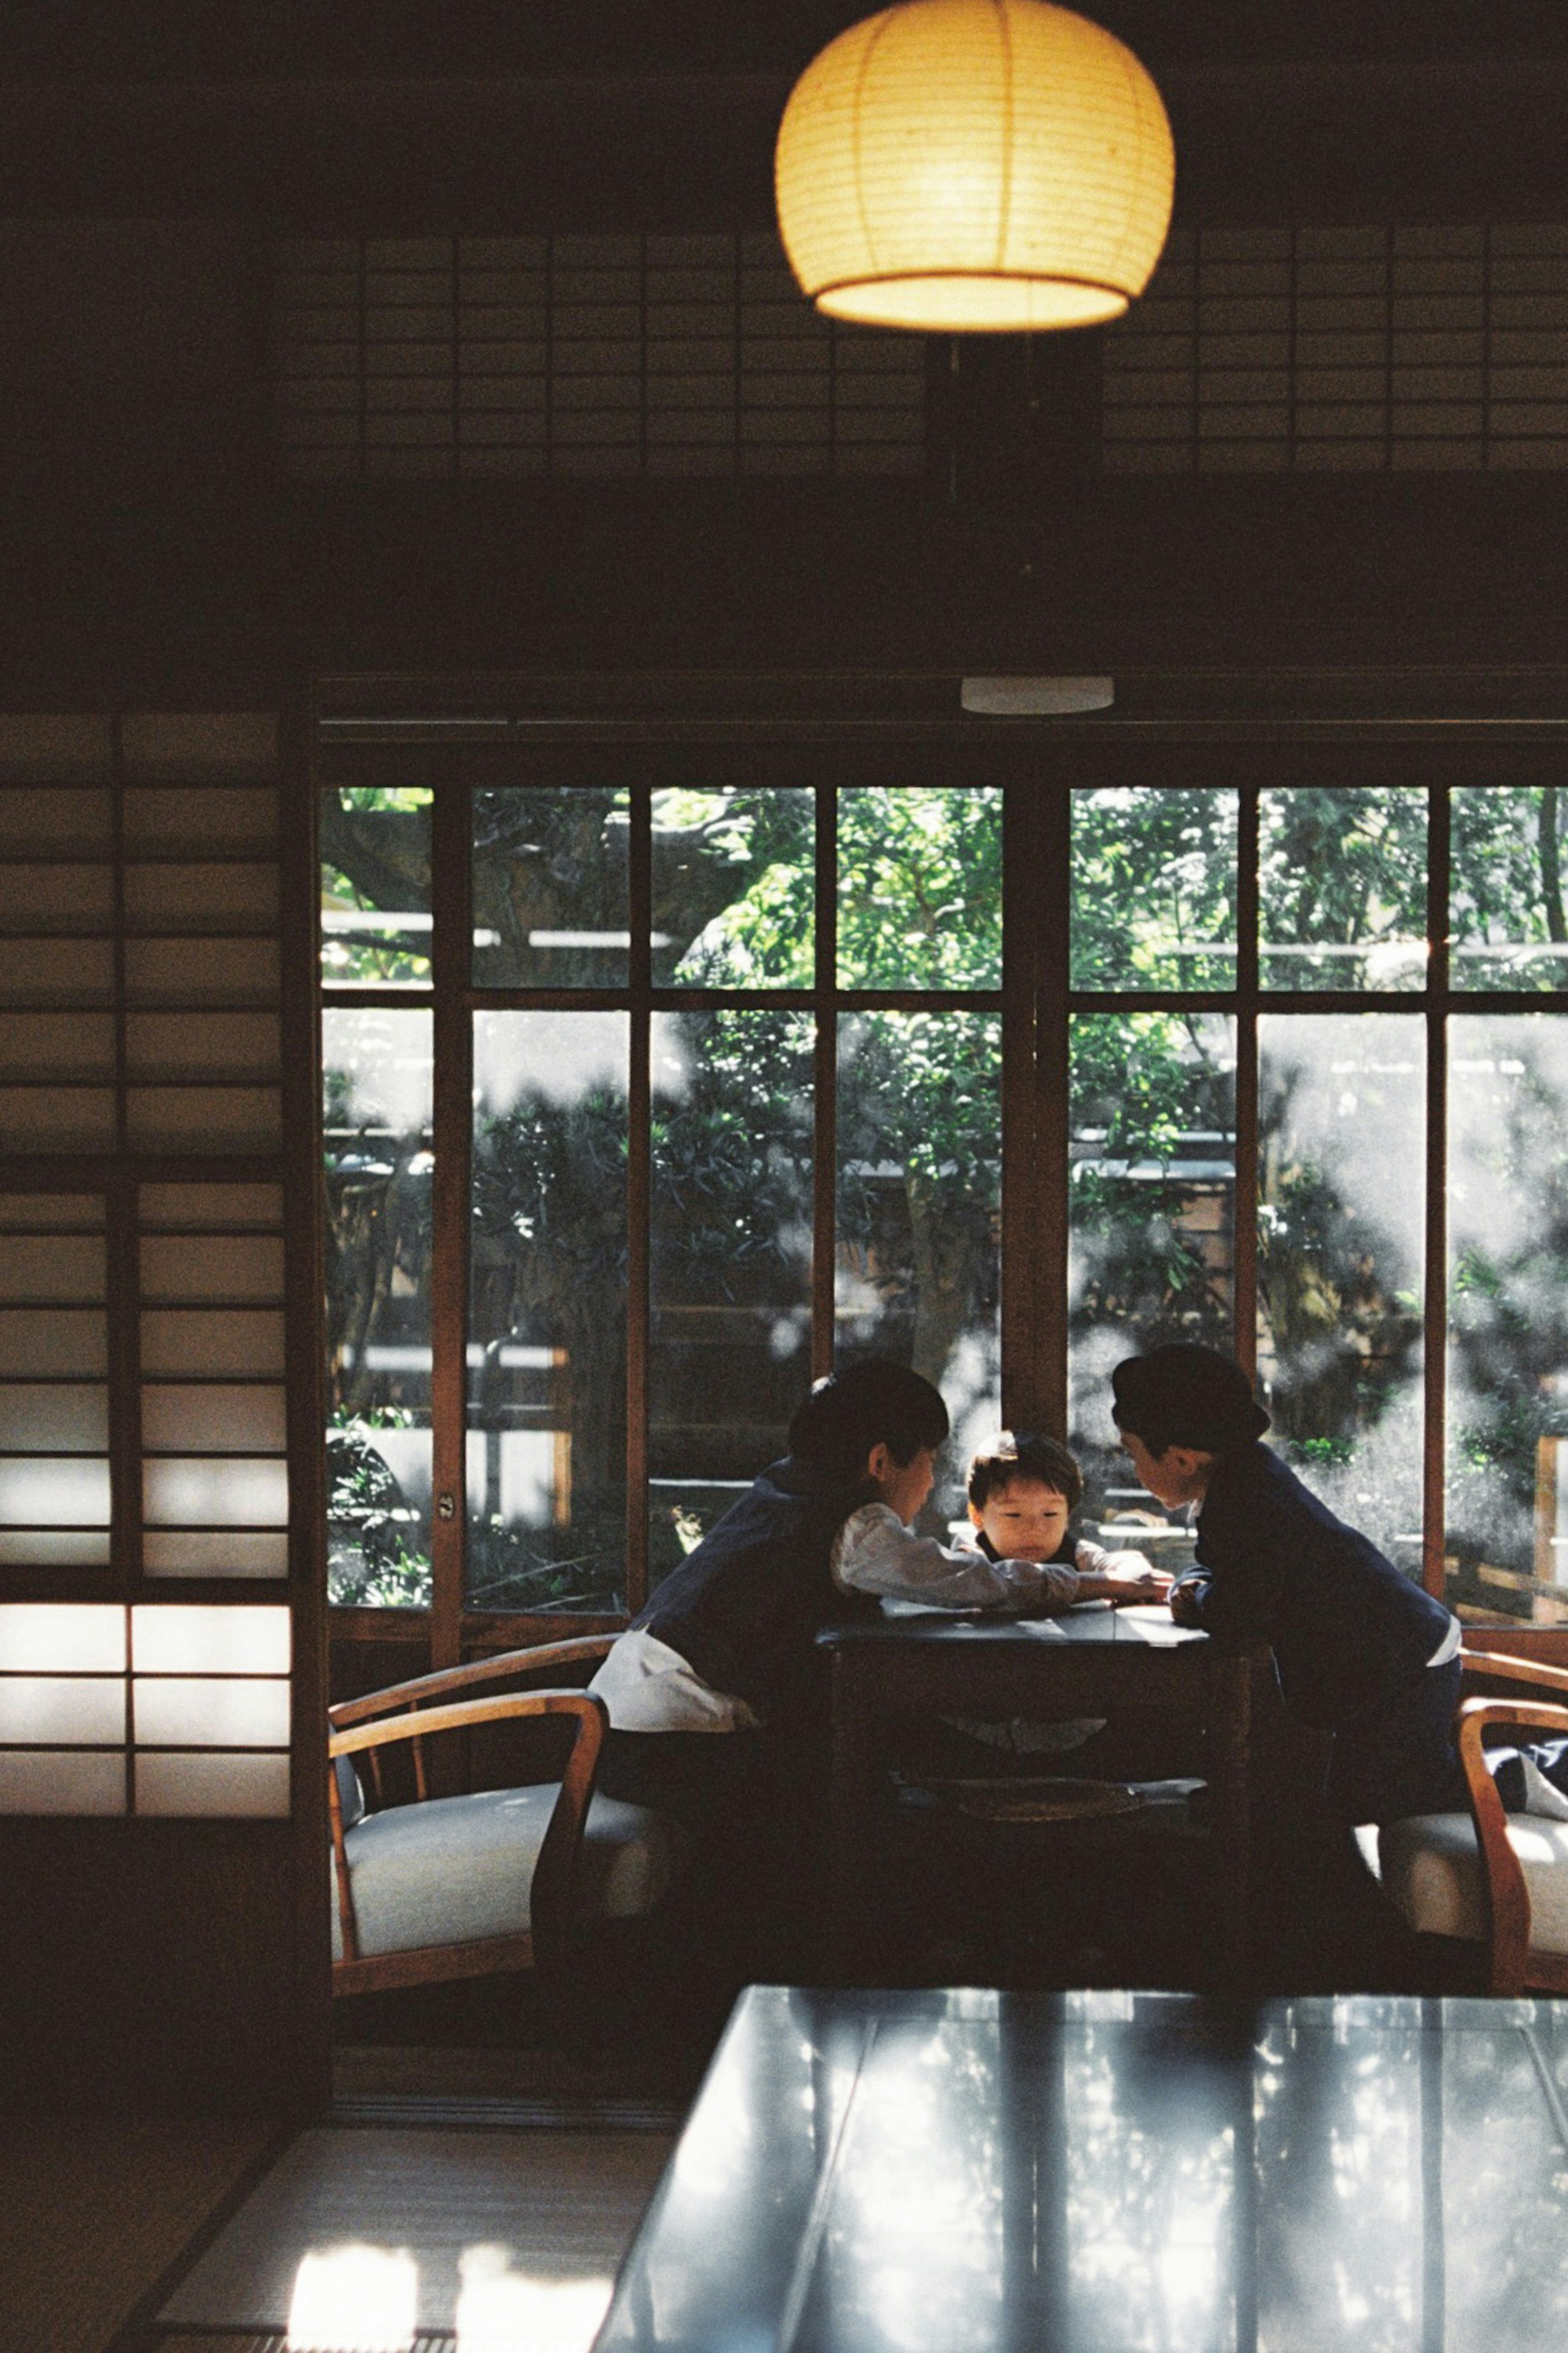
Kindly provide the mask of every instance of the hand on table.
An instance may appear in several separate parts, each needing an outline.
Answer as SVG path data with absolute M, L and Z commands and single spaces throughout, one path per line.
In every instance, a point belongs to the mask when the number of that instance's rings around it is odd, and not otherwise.
M 1195 1628 L 1200 1625 L 1199 1604 L 1201 1579 L 1188 1577 L 1176 1581 L 1170 1588 L 1168 1599 L 1171 1617 L 1178 1625 Z
M 1133 1549 L 1111 1554 L 1104 1573 L 1111 1589 L 1108 1596 L 1114 1606 L 1164 1601 L 1171 1588 L 1171 1580 L 1168 1573 L 1155 1568 L 1144 1555 Z

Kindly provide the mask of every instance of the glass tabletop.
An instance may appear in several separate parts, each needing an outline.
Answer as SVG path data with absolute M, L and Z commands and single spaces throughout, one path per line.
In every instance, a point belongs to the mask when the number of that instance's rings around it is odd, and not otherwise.
M 1359 1997 L 1223 2008 L 1189 1996 L 1111 1992 L 1031 1996 L 979 1990 L 893 1993 L 751 1988 L 741 1999 L 623 2274 L 599 2342 L 600 2353 L 945 2353 L 1303 2352 L 1463 2353 L 1485 2345 L 1558 2345 L 1568 2323 L 1568 2003 Z

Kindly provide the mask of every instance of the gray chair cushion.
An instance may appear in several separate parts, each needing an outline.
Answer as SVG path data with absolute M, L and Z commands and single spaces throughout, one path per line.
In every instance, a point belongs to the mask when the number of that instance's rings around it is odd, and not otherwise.
M 1473 1822 L 1468 1812 L 1413 1817 L 1383 1826 L 1377 1835 L 1382 1883 L 1412 1927 L 1422 1933 L 1477 1940 L 1487 1936 L 1482 1870 Z M 1531 1906 L 1531 1944 L 1545 1952 L 1568 1952 L 1568 1823 L 1530 1814 L 1509 1817 L 1509 1838 L 1523 1870 Z
M 363 1957 L 520 1934 L 530 1927 L 529 1900 L 534 1871 L 557 1794 L 557 1784 L 544 1784 L 408 1804 L 367 1815 L 344 1837 Z M 577 1912 L 582 1919 L 630 1917 L 651 1911 L 662 1899 L 686 1853 L 683 1832 L 668 1817 L 595 1793 L 588 1814 L 578 1874 Z M 334 1958 L 343 1957 L 335 1894 L 332 1917 Z

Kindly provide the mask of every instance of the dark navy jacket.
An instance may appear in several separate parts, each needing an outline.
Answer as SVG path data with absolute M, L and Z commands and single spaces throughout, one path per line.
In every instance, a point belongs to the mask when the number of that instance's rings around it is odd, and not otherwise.
M 1216 1458 L 1197 1524 L 1196 1558 L 1204 1578 L 1198 1590 L 1198 1622 L 1216 1638 L 1231 1641 L 1266 1641 L 1273 1648 L 1282 1694 L 1293 1711 L 1315 1725 L 1337 1730 L 1373 1707 L 1403 1674 L 1422 1670 L 1449 1630 L 1449 1612 L 1396 1568 L 1365 1536 L 1340 1521 L 1269 1449 L 1255 1441 Z
M 819 1467 L 790 1456 L 771 1465 L 662 1583 L 631 1623 L 677 1651 L 712 1688 L 746 1700 L 763 1722 L 803 1704 L 814 1672 L 813 1641 L 818 1630 L 837 1620 L 880 1614 L 874 1597 L 844 1594 L 832 1583 L 828 1564 L 833 1539 L 848 1514 L 865 1500 L 864 1482 L 827 1476 Z

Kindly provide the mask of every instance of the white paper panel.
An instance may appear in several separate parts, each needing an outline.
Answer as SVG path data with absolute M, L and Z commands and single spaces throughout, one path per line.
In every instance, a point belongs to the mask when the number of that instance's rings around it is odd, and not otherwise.
M 126 1666 L 125 1610 L 116 1604 L 0 1603 L 0 1672 L 113 1672 Z
M 128 712 L 122 724 L 122 756 L 128 778 L 209 783 L 226 779 L 247 783 L 274 776 L 278 763 L 278 719 L 269 712 Z
M 113 840 L 113 801 L 107 789 L 73 787 L 48 789 L 35 786 L 29 789 L 0 791 L 0 847 L 7 856 L 56 852 L 111 851 Z
M 131 1078 L 148 1082 L 229 1079 L 274 1080 L 278 1075 L 281 1060 L 281 1027 L 277 1014 L 236 1011 L 228 1013 L 133 1013 L 128 1018 L 126 1040 L 127 1069 Z
M 116 1046 L 112 1016 L 99 1012 L 0 1012 L 0 1071 L 15 1079 L 114 1080 Z
M 0 866 L 0 926 L 8 932 L 46 931 L 89 934 L 111 927 L 113 916 L 112 869 L 105 864 L 14 864 Z
M 139 1815 L 224 1818 L 256 1817 L 286 1818 L 290 1810 L 290 1773 L 287 1755 L 189 1754 L 165 1753 L 138 1754 L 135 1766 L 136 1810 Z
M 277 793 L 269 787 L 230 788 L 132 788 L 125 792 L 122 804 L 125 840 L 132 853 L 188 853 L 206 849 L 228 853 L 270 849 L 277 831 Z
M 282 1187 L 275 1184 L 153 1184 L 141 1187 L 138 1198 L 140 1224 L 146 1230 L 217 1229 L 227 1232 L 256 1229 L 277 1229 L 282 1223 Z
M 0 1192 L 0 1233 L 17 1231 L 101 1231 L 105 1225 L 105 1205 L 101 1196 L 90 1193 L 48 1194 Z
M 133 1680 L 134 1737 L 139 1745 L 200 1746 L 287 1746 L 290 1736 L 290 1685 L 285 1680 L 211 1679 L 196 1678 L 166 1680 L 139 1676 Z
M 109 1530 L 71 1531 L 0 1528 L 0 1566 L 57 1568 L 107 1566 L 111 1558 Z
M 281 1096 L 276 1088 L 233 1087 L 134 1088 L 128 1091 L 127 1119 L 132 1147 L 151 1152 L 267 1152 L 276 1150 L 281 1143 Z
M 132 1663 L 139 1673 L 287 1674 L 290 1667 L 290 1612 L 284 1606 L 156 1604 L 136 1606 L 132 1610 Z
M 152 1459 L 143 1463 L 143 1512 L 148 1524 L 192 1526 L 283 1526 L 288 1523 L 288 1469 L 285 1461 L 243 1458 Z M 0 1463 L 0 1516 L 4 1515 L 4 1465 Z
M 85 1452 L 108 1448 L 107 1388 L 94 1385 L 48 1386 L 21 1384 L 0 1384 L 0 1447 L 15 1451 Z
M 223 1312 L 152 1310 L 142 1315 L 142 1361 L 144 1374 L 282 1375 L 285 1369 L 285 1321 L 281 1312 L 241 1310 Z M 4 1315 L 0 1314 L 0 1348 L 4 1344 Z
M 192 1533 L 148 1529 L 143 1539 L 143 1569 L 149 1577 L 200 1577 L 283 1578 L 289 1572 L 287 1534 L 261 1534 L 218 1530 Z
M 111 1151 L 115 1143 L 115 1097 L 112 1091 L 44 1085 L 0 1088 L 0 1148 L 16 1153 L 37 1152 Z
M 0 1309 L 0 1374 L 25 1377 L 69 1374 L 103 1375 L 107 1369 L 107 1321 L 102 1310 L 35 1309 Z
M 45 1235 L 34 1233 L 0 1235 L 0 1297 L 8 1303 L 66 1301 L 86 1303 L 103 1301 L 106 1289 L 106 1240 L 99 1234 Z
M 111 1514 L 109 1462 L 103 1458 L 0 1457 L 0 1523 L 15 1525 L 108 1526 Z
M 12 1004 L 46 1006 L 108 1004 L 113 997 L 114 972 L 112 943 L 103 938 L 76 940 L 59 939 L 0 940 L 0 997 Z
M 127 995 L 132 1004 L 161 1002 L 192 1005 L 259 1003 L 275 999 L 279 987 L 279 943 L 273 938 L 193 939 L 131 939 L 124 944 Z
M 101 1816 L 125 1813 L 125 1767 L 122 1752 L 61 1752 L 33 1749 L 0 1751 L 0 1814 Z
M 126 1735 L 126 1684 L 122 1677 L 103 1678 L 68 1676 L 37 1677 L 0 1675 L 0 1742 L 124 1745 Z
M 128 923 L 139 930 L 206 930 L 275 924 L 278 912 L 278 871 L 273 863 L 129 864 L 123 880 Z
M 143 1236 L 140 1249 L 142 1295 L 148 1303 L 197 1301 L 206 1298 L 271 1302 L 281 1298 L 285 1282 L 282 1237 L 249 1235 L 204 1235 L 200 1236 Z
M 142 1442 L 150 1451 L 175 1451 L 193 1448 L 257 1453 L 282 1452 L 286 1444 L 286 1392 L 281 1386 L 193 1386 L 143 1388 L 142 1394 Z M 5 1393 L 0 1390 L 0 1432 L 5 1429 Z

